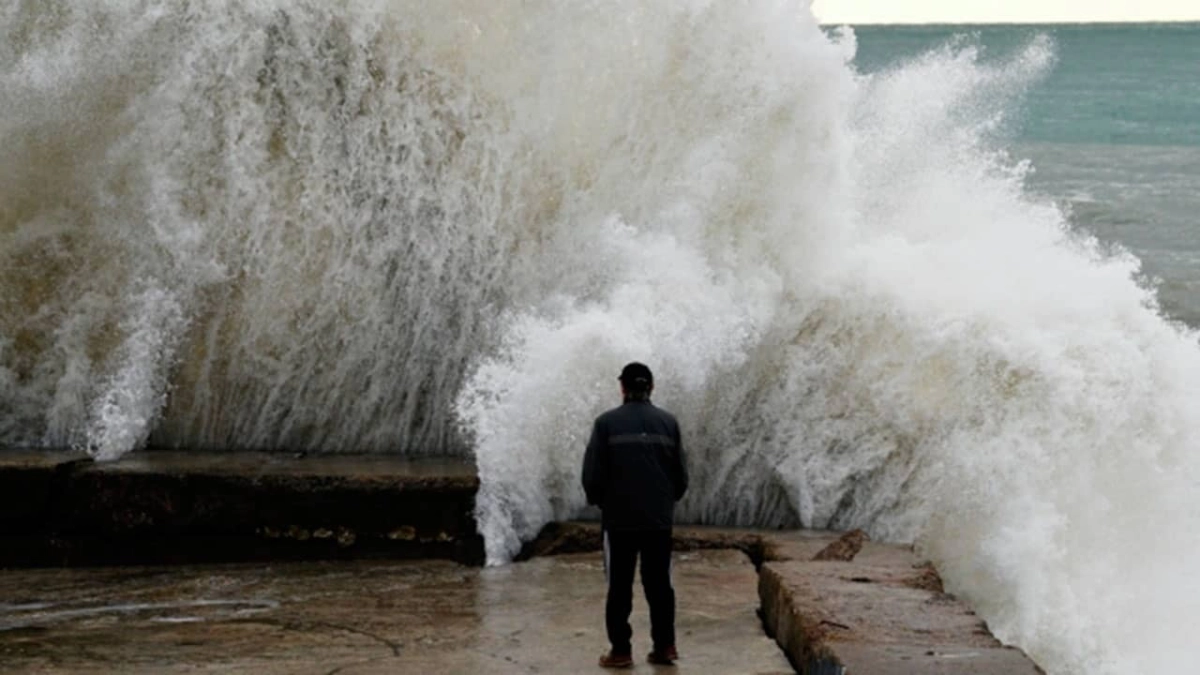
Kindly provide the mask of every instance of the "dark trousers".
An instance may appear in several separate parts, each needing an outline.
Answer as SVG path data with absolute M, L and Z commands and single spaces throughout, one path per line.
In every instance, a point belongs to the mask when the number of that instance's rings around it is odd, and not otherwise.
M 637 560 L 640 553 L 642 586 L 650 609 L 651 636 L 655 650 L 675 646 L 675 596 L 671 580 L 672 534 L 670 530 L 631 531 L 604 531 L 605 566 L 608 583 L 606 610 L 606 627 L 613 654 L 631 654 L 632 631 L 629 620 L 632 609 L 632 588 Z

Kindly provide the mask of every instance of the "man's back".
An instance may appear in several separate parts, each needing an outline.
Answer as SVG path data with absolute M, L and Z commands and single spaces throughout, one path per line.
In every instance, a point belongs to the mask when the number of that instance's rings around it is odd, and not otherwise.
M 606 412 L 596 419 L 586 452 L 583 473 L 583 483 L 589 502 L 602 508 L 604 527 L 608 530 L 671 530 L 674 504 L 686 492 L 688 480 L 679 426 L 674 416 L 644 400 L 629 400 L 622 405 Z
M 688 479 L 678 421 L 671 415 L 650 403 L 654 375 L 645 364 L 633 361 L 624 367 L 619 378 L 624 404 L 596 418 L 585 454 L 582 481 L 589 502 L 602 508 L 605 569 L 609 584 L 605 610 L 607 635 L 613 648 L 598 661 L 602 667 L 623 668 L 632 667 L 632 630 L 628 621 L 632 606 L 632 588 L 637 560 L 641 556 L 642 582 L 651 614 L 651 637 L 654 647 L 647 658 L 652 664 L 671 665 L 678 657 L 675 641 L 675 597 L 670 575 L 674 502 L 682 497 L 687 488 Z

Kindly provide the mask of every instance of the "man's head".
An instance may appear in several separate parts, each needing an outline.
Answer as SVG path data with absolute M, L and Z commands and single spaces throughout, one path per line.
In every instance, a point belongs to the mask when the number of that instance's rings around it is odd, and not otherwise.
M 639 362 L 631 362 L 623 368 L 619 377 L 623 394 L 626 399 L 632 399 L 636 400 L 648 398 L 653 389 L 653 375 L 648 366 Z

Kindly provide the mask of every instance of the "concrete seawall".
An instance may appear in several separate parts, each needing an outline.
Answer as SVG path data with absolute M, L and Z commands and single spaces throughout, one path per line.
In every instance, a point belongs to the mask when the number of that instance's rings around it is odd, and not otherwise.
M 482 563 L 482 544 L 472 515 L 478 480 L 471 464 L 382 457 L 294 457 L 286 455 L 146 452 L 109 464 L 95 464 L 75 453 L 0 451 L 0 568 L 301 561 L 440 559 L 473 566 Z M 683 558 L 678 574 L 714 574 L 713 579 L 743 579 L 735 560 L 685 557 L 691 552 L 740 550 L 757 573 L 759 620 L 798 673 L 822 675 L 898 675 L 912 673 L 1034 674 L 1042 672 L 1019 650 L 1001 645 L 969 607 L 944 591 L 935 569 L 917 558 L 909 546 L 870 542 L 860 533 L 678 527 L 675 548 Z M 522 561 L 576 554 L 594 557 L 566 564 L 594 567 L 601 537 L 595 523 L 553 523 L 521 553 Z M 737 636 L 729 644 L 698 649 L 691 672 L 727 672 L 723 654 L 738 652 L 742 631 L 715 625 L 706 629 Z M 553 663 L 560 638 L 549 626 L 547 635 L 532 637 L 505 659 L 519 673 L 522 658 L 544 659 L 537 664 Z M 710 591 L 723 594 L 733 627 L 739 598 L 754 590 L 739 585 Z M 8 621 L 23 632 L 37 626 L 20 607 Z M 411 627 L 401 621 L 370 630 L 393 631 L 397 643 Z M 434 650 L 425 655 L 431 664 L 460 657 Z M 52 605 L 60 600 L 31 597 L 22 607 Z M 681 588 L 703 588 L 706 580 L 680 579 Z M 602 587 L 589 591 L 589 603 L 602 602 Z M 0 619 L 0 654 L 5 650 L 5 621 Z M 338 615 L 338 621 L 357 622 L 352 611 Z M 570 619 L 585 627 L 589 611 Z M 38 587 L 37 571 L 32 574 L 25 587 Z M 470 611 L 494 616 L 494 609 L 476 607 Z M 701 599 L 680 595 L 681 606 Z M 74 578 L 86 587 L 89 571 Z M 45 658 L 56 658 L 50 641 Z M 772 666 L 754 672 L 777 672 Z
M 145 452 L 111 463 L 95 464 L 74 453 L 0 450 L 0 566 L 42 566 L 358 558 L 446 558 L 469 564 L 481 564 L 484 550 L 472 516 L 478 481 L 473 465 L 465 462 L 417 461 L 385 457 L 304 457 L 248 453 Z

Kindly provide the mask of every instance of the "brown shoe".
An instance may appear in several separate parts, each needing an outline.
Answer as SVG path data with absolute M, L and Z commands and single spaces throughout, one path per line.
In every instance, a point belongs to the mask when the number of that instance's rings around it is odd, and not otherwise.
M 634 664 L 631 654 L 616 654 L 610 651 L 599 658 L 599 666 L 606 668 L 620 669 L 632 668 Z
M 664 649 L 655 649 L 648 654 L 647 659 L 649 663 L 657 665 L 674 665 L 674 662 L 679 658 L 677 650 L 673 645 Z

